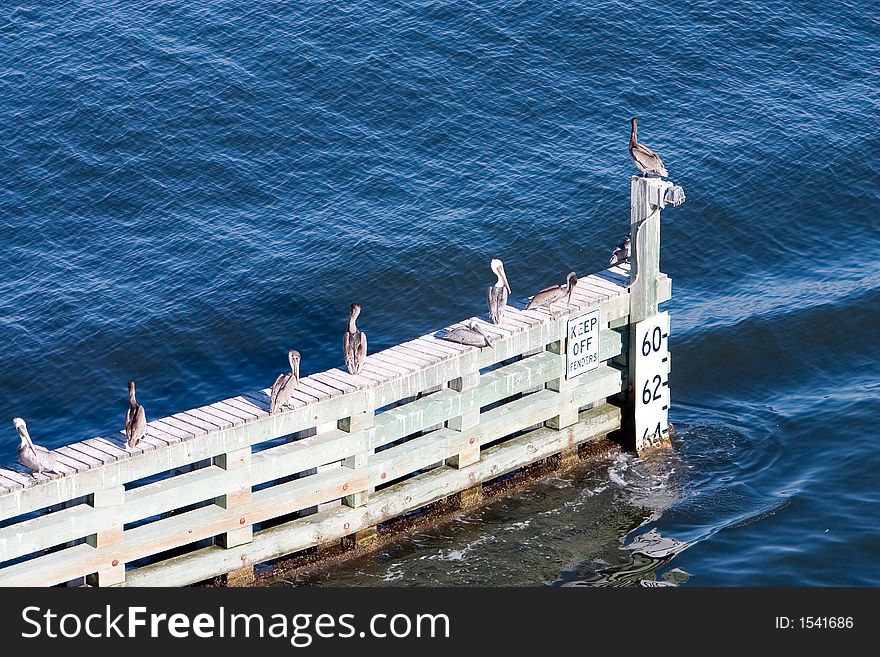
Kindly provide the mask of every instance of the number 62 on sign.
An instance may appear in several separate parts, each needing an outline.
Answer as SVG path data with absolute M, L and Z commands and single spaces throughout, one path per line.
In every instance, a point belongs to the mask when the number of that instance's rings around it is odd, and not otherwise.
M 663 312 L 637 323 L 630 337 L 636 341 L 633 383 L 636 446 L 637 450 L 656 445 L 668 439 L 668 411 L 670 404 L 669 379 L 669 353 L 668 344 L 670 323 L 668 312 Z

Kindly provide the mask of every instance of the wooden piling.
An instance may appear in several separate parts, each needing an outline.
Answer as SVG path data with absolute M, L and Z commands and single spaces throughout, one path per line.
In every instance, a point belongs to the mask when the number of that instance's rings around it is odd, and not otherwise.
M 668 435 L 665 431 L 666 421 L 659 423 L 656 430 L 643 430 L 640 416 L 648 411 L 644 400 L 651 401 L 659 394 L 658 385 L 668 385 L 668 380 L 662 381 L 663 377 L 668 375 L 668 366 L 665 370 L 653 370 L 646 376 L 638 370 L 646 369 L 645 356 L 650 355 L 650 346 L 647 355 L 643 350 L 646 343 L 637 328 L 658 315 L 658 304 L 663 298 L 661 287 L 663 283 L 660 273 L 660 213 L 661 199 L 665 189 L 672 184 L 660 178 L 633 176 L 631 186 L 631 249 L 628 365 L 627 370 L 627 433 L 631 447 L 641 454 L 668 441 Z M 665 334 L 663 340 L 668 338 L 668 326 Z

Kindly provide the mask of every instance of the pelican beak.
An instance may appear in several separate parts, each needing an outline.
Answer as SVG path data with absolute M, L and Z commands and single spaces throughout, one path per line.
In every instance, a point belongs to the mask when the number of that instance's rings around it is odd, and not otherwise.
M 472 328 L 483 336 L 487 344 L 490 348 L 494 348 L 493 340 L 482 330 L 478 324 L 474 323 Z
M 506 275 L 503 265 L 501 265 L 498 270 L 498 272 L 505 287 L 509 295 L 511 293 L 511 289 L 508 281 Z

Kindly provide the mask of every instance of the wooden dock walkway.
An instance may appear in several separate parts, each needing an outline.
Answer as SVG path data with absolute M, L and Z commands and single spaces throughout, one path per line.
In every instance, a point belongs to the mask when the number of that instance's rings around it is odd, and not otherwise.
M 628 263 L 579 278 L 570 302 L 557 302 L 548 309 L 525 310 L 523 301 L 511 303 L 501 324 L 491 324 L 486 316 L 470 318 L 494 339 L 492 347 L 477 348 L 442 340 L 434 332 L 369 355 L 359 376 L 335 368 L 302 377 L 288 408 L 268 414 L 268 389 L 240 395 L 150 421 L 145 439 L 135 448 L 127 448 L 123 432 L 97 436 L 53 450 L 63 471 L 59 475 L 33 474 L 19 465 L 0 467 L 0 586 L 44 586 L 83 582 L 94 585 L 186 585 L 221 575 L 248 579 L 255 564 L 340 540 L 369 541 L 379 524 L 449 496 L 478 488 L 480 484 L 621 428 L 629 408 L 620 393 L 641 386 L 630 381 L 634 295 L 650 297 L 648 315 L 657 315 L 657 304 L 671 297 L 671 279 L 644 263 L 659 258 L 659 211 L 644 224 L 658 223 L 654 253 L 642 253 L 641 293 L 633 284 Z M 598 366 L 577 378 L 567 378 L 566 347 L 570 319 L 599 310 Z M 633 198 L 659 183 L 633 178 Z M 652 210 L 634 206 L 633 217 L 642 221 Z

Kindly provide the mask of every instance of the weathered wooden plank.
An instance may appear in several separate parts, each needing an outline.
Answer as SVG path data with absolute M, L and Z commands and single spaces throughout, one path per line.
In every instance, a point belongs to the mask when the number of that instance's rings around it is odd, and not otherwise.
M 311 394 L 316 395 L 319 393 L 323 395 L 323 397 L 332 397 L 343 394 L 343 390 L 329 385 L 312 377 L 307 377 L 305 378 L 301 378 L 297 386 L 301 386 Z
M 110 463 L 116 461 L 123 453 L 118 449 L 116 454 L 112 454 L 104 450 L 97 447 L 93 444 L 94 439 L 88 439 L 81 442 L 71 444 L 70 447 L 75 450 L 88 454 L 101 461 L 102 464 Z
M 374 354 L 365 359 L 362 371 L 374 373 L 383 378 L 393 378 L 413 372 L 415 370 L 391 363 L 378 357 L 378 354 Z
M 371 446 L 373 429 L 365 429 L 352 432 L 333 430 L 281 445 L 255 453 L 252 457 L 251 474 L 251 481 L 255 485 L 312 469 L 322 465 L 326 465 L 369 450 Z
M 158 450 L 165 446 L 179 442 L 181 439 L 177 432 L 177 430 L 155 419 L 154 421 L 148 422 L 145 434 L 141 441 L 153 444 Z
M 375 421 L 377 427 L 373 447 L 379 447 L 431 426 L 491 404 L 557 377 L 563 373 L 564 365 L 562 357 L 548 353 L 542 353 L 526 362 L 518 362 L 495 370 L 483 376 L 477 388 L 460 394 L 450 390 L 441 390 L 429 396 L 386 411 L 376 416 Z
M 222 400 L 224 404 L 247 412 L 256 417 L 263 417 L 268 414 L 268 409 L 267 405 L 259 404 L 255 403 L 248 398 L 242 395 L 233 397 Z
M 357 386 L 349 382 L 338 380 L 330 376 L 329 377 L 325 371 L 320 373 L 312 374 L 308 378 L 316 381 L 341 391 L 344 393 L 352 392 L 357 390 Z
M 591 284 L 594 288 L 601 289 L 606 289 L 610 295 L 626 294 L 626 288 L 594 274 L 592 274 L 584 278 L 584 282 Z
M 515 309 L 508 307 L 511 311 L 505 314 L 500 325 L 508 329 L 512 332 L 517 332 L 528 329 L 535 325 L 540 323 L 536 319 L 528 317 L 517 312 L 513 312 Z
M 429 360 L 424 356 L 416 356 L 407 352 L 394 349 L 389 349 L 374 355 L 376 359 L 403 369 L 407 373 L 415 372 L 436 361 L 436 359 Z
M 193 414 L 189 414 L 184 412 L 174 414 L 163 419 L 169 421 L 174 421 L 185 429 L 189 430 L 197 435 L 201 433 L 206 433 L 211 431 L 215 431 L 220 428 L 217 424 L 202 419 Z
M 98 437 L 87 439 L 83 443 L 91 446 L 105 454 L 113 461 L 128 458 L 131 454 L 121 447 L 121 441 L 113 441 L 105 437 L 98 436 Z M 147 450 L 141 450 L 142 453 Z
M 188 424 L 176 418 L 168 416 L 163 418 L 154 420 L 151 424 L 177 440 L 187 440 L 202 435 L 207 432 L 199 428 Z
M 87 470 L 89 469 L 88 465 L 76 459 L 69 456 L 64 452 L 60 452 L 57 450 L 52 450 L 58 467 L 57 469 L 63 474 L 74 473 Z
M 419 357 L 430 359 L 430 364 L 436 364 L 440 362 L 457 358 L 460 352 L 436 348 L 423 341 L 414 340 L 410 343 L 406 343 L 396 346 L 399 352 Z
M 436 349 L 441 349 L 452 355 L 459 355 L 473 351 L 477 349 L 476 347 L 441 339 L 433 334 L 421 336 L 416 341 L 423 342 Z
M 7 466 L 8 471 L 13 471 L 21 475 L 24 480 L 24 490 L 34 487 L 38 487 L 42 483 L 50 482 L 59 479 L 60 475 L 51 476 L 35 473 L 19 463 L 15 463 Z M 15 491 L 15 495 L 22 494 L 22 491 Z
M 381 384 L 391 379 L 398 377 L 401 373 L 393 371 L 384 367 L 372 359 L 366 359 L 358 375 L 359 376 L 372 380 L 376 383 Z
M 415 348 L 411 345 L 407 344 L 396 345 L 387 351 L 396 358 L 409 362 L 418 363 L 422 367 L 429 364 L 434 364 L 441 360 L 448 358 L 448 354 L 425 348 Z
M 268 413 L 270 388 L 269 390 L 268 388 L 263 390 L 244 393 L 238 397 L 241 399 L 251 403 L 262 411 Z M 306 396 L 304 398 L 307 403 L 311 403 L 314 399 L 310 397 Z
M 86 458 L 90 467 L 102 466 L 106 463 L 116 460 L 103 452 L 92 447 L 83 442 L 69 444 L 67 447 L 74 453 Z
M 230 416 L 236 417 L 245 422 L 253 420 L 260 417 L 256 408 L 249 410 L 243 410 L 237 406 L 233 406 L 222 401 L 210 405 L 206 408 L 213 412 L 215 410 Z
M 611 268 L 594 273 L 593 276 L 607 281 L 618 287 L 625 288 L 629 285 L 629 276 L 613 270 Z
M 0 485 L 2 485 L 2 490 L 0 490 L 0 500 L 1 500 L 4 495 L 14 490 L 21 488 L 23 485 L 16 481 L 5 477 L 0 473 Z M 2 505 L 2 500 L 0 503 Z
M 202 421 L 210 425 L 213 430 L 225 429 L 240 423 L 242 421 L 237 418 L 233 419 L 228 416 L 223 416 L 218 410 L 214 409 L 210 413 L 202 408 L 194 408 L 186 411 L 182 414 Z
M 297 384 L 297 390 L 300 391 L 318 401 L 324 400 L 336 395 L 340 394 L 340 391 L 331 388 L 319 382 L 309 379 L 301 379 Z
M 7 485 L 11 490 L 28 486 L 33 485 L 33 479 L 28 475 L 24 475 L 11 469 L 4 468 L 0 469 L 0 473 L 5 479 L 15 483 Z
M 79 464 L 76 470 L 88 469 L 97 466 L 103 466 L 104 461 L 82 451 L 74 449 L 70 446 L 63 446 L 54 450 L 55 454 L 60 454 L 70 458 L 70 460 Z
M 386 483 L 441 462 L 450 457 L 454 456 L 468 447 L 470 438 L 465 433 L 444 429 L 440 429 L 421 437 L 416 438 L 381 452 L 372 457 L 370 463 L 380 469 L 378 477 L 373 483 Z
M 376 380 L 355 375 L 334 368 L 321 373 L 327 378 L 347 385 L 356 390 L 367 388 L 373 388 L 377 384 Z

